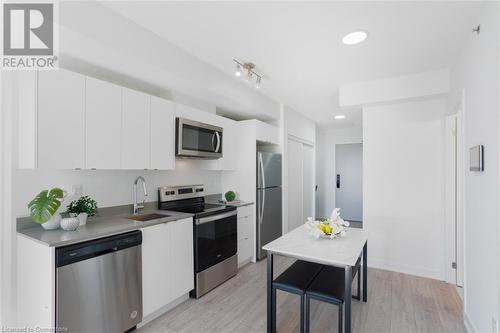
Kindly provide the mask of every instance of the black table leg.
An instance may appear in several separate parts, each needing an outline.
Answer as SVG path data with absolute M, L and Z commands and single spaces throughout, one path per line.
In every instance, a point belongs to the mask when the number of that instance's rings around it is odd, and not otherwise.
M 267 258 L 267 333 L 274 333 L 276 330 L 276 324 L 273 320 L 273 310 L 274 306 L 273 302 L 276 302 L 273 299 L 272 285 L 273 279 L 273 254 L 268 251 Z
M 363 248 L 363 302 L 367 302 L 367 242 L 366 242 Z
M 344 296 L 345 302 L 345 309 L 344 332 L 346 333 L 350 333 L 351 331 L 351 297 L 346 296 L 345 298 Z M 351 278 L 352 274 L 352 267 L 350 266 L 346 266 L 345 269 L 345 294 L 343 295 L 351 295 L 351 286 L 352 282 Z

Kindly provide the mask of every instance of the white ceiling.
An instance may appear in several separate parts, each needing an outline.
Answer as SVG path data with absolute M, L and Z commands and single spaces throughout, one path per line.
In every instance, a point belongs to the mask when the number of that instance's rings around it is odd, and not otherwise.
M 340 109 L 338 103 L 338 87 L 343 84 L 448 67 L 454 56 L 460 49 L 462 39 L 472 30 L 481 2 L 408 2 L 220 2 L 114 1 L 105 3 L 108 7 L 217 68 L 232 76 L 234 72 L 233 58 L 256 63 L 258 71 L 264 75 L 261 91 L 266 95 L 283 102 L 317 122 L 320 126 L 337 127 L 359 126 L 361 122 L 361 111 L 356 109 Z M 340 40 L 346 33 L 360 29 L 370 32 L 365 43 L 353 46 L 344 46 Z M 334 120 L 334 114 L 346 114 L 345 120 Z

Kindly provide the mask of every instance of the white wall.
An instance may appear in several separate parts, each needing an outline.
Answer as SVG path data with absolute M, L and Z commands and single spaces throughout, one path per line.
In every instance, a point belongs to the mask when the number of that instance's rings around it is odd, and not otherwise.
M 463 129 L 464 133 L 465 181 L 465 272 L 464 276 L 465 302 L 464 310 L 466 323 L 471 330 L 479 332 L 492 332 L 492 318 L 499 318 L 499 252 L 499 123 L 499 52 L 498 48 L 500 35 L 499 28 L 500 19 L 498 2 L 484 3 L 484 10 L 482 16 L 478 17 L 477 24 L 481 24 L 481 34 L 467 34 L 462 53 L 458 55 L 451 71 L 452 95 L 448 108 L 453 109 L 457 103 L 463 90 L 465 97 Z M 485 172 L 470 172 L 468 160 L 469 148 L 479 144 L 485 145 Z
M 363 157 L 364 225 L 369 234 L 369 262 L 371 266 L 444 280 L 444 197 L 443 189 L 444 174 L 444 127 L 443 118 L 447 108 L 443 99 L 424 101 L 403 103 L 384 106 L 364 107 L 363 112 L 363 137 L 364 153 Z
M 332 211 L 335 207 L 335 144 L 360 143 L 363 141 L 363 132 L 361 127 L 352 127 L 343 129 L 317 129 L 317 136 L 316 155 L 317 173 L 316 177 L 317 181 L 318 189 L 316 193 L 316 217 L 329 217 Z

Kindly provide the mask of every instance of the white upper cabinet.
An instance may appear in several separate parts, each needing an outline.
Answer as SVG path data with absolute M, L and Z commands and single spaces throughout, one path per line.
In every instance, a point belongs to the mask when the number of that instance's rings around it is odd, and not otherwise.
M 173 170 L 181 163 L 189 164 L 193 167 L 206 170 L 237 170 L 240 156 L 240 137 L 243 124 L 217 115 L 126 88 L 104 81 L 61 69 L 57 71 L 43 71 L 29 75 L 19 75 L 18 86 L 19 92 L 18 101 L 20 126 L 24 130 L 19 132 L 18 144 L 19 148 L 18 164 L 20 168 L 76 169 L 88 169 Z M 219 159 L 175 160 L 176 127 L 175 117 L 181 117 L 223 128 L 222 149 L 223 157 Z M 251 120 L 251 126 L 255 127 L 258 141 L 277 143 L 279 136 L 277 127 Z
M 151 96 L 150 99 L 150 168 L 164 170 L 171 169 L 175 169 L 175 104 L 172 103 L 166 100 Z
M 266 123 L 258 120 L 255 120 L 256 132 L 256 139 L 259 141 L 278 145 L 280 144 L 279 135 L 279 128 L 275 126 Z
M 38 78 L 37 147 L 38 168 L 67 169 L 85 168 L 85 154 L 84 150 L 85 144 L 85 76 L 73 72 L 62 70 L 54 71 L 38 71 Z
M 121 140 L 122 118 L 121 96 L 122 92 L 120 87 L 110 83 L 92 78 L 87 77 L 86 84 L 86 169 L 120 169 L 121 165 Z
M 223 125 L 222 123 L 223 131 L 223 157 L 219 161 L 218 168 L 221 170 L 236 170 L 238 166 L 239 152 L 239 137 L 241 132 L 239 129 L 240 124 L 237 122 L 227 118 L 223 118 Z
M 149 96 L 143 93 L 122 87 L 122 117 L 121 140 L 121 169 L 148 169 L 150 156 L 150 139 L 149 135 L 150 125 L 149 100 Z

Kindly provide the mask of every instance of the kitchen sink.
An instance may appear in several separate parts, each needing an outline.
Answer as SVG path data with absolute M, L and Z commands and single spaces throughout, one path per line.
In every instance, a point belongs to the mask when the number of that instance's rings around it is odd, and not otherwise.
M 153 220 L 164 218 L 171 216 L 172 215 L 153 213 L 149 214 L 135 215 L 129 216 L 126 218 L 130 219 L 143 222 Z

